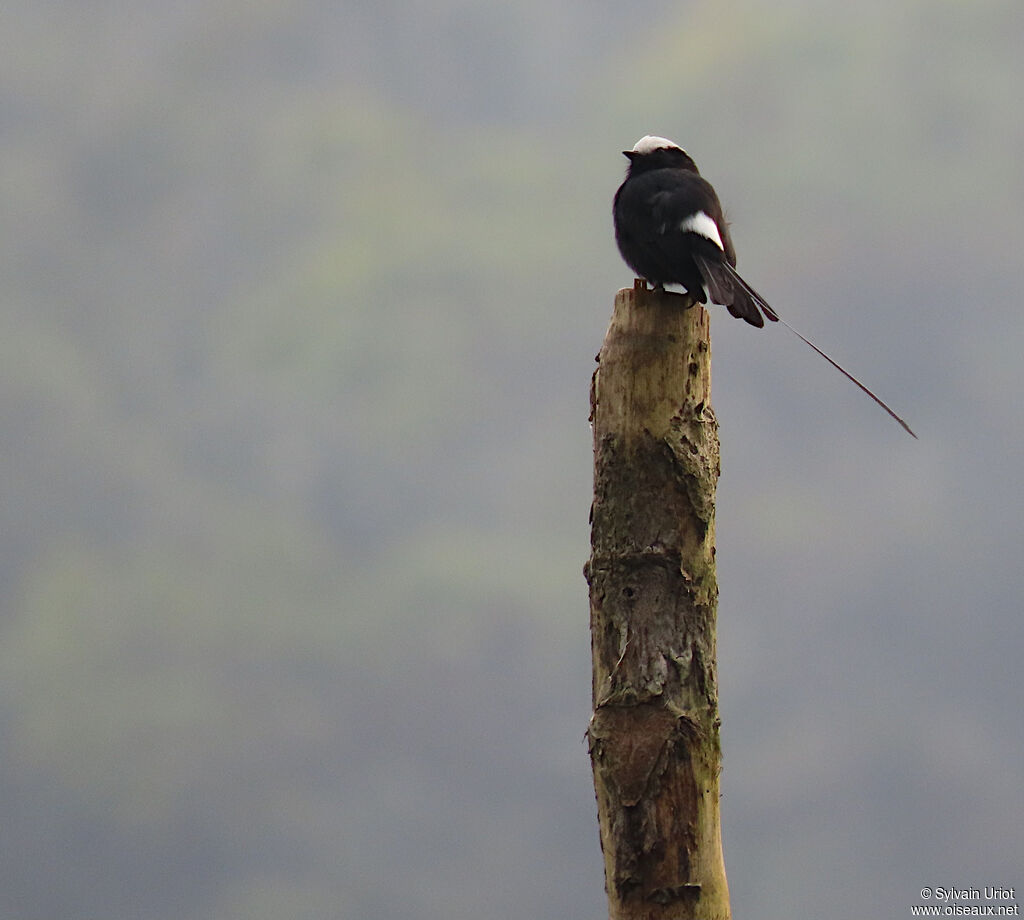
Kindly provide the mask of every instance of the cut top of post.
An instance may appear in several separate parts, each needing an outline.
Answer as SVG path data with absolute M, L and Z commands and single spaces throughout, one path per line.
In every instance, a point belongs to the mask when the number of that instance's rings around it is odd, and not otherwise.
M 657 438 L 665 436 L 686 405 L 699 414 L 710 402 L 711 378 L 709 313 L 688 296 L 659 291 L 649 291 L 640 282 L 632 288 L 621 289 L 615 298 L 613 314 L 599 357 L 599 368 L 595 375 L 593 396 L 595 436 L 600 428 L 609 427 L 629 441 L 646 433 Z

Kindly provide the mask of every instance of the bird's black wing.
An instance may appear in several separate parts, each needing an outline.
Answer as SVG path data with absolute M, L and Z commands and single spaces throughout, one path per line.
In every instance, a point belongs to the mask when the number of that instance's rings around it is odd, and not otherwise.
M 677 170 L 672 172 L 672 181 L 668 188 L 664 187 L 650 197 L 649 205 L 656 222 L 663 228 L 662 232 L 668 237 L 667 244 L 677 247 L 684 243 L 693 243 L 696 236 L 710 244 L 712 251 L 735 267 L 736 257 L 724 212 L 713 186 L 697 173 Z M 681 223 L 697 214 L 704 214 L 714 222 L 721 245 L 707 236 L 683 232 L 680 228 Z
M 754 291 L 735 270 L 736 256 L 721 204 L 712 186 L 698 174 L 682 173 L 670 189 L 664 190 L 652 200 L 652 210 L 659 228 L 663 230 L 661 244 L 676 259 L 686 258 L 696 266 L 702 283 L 712 301 L 726 307 L 732 315 L 758 327 L 765 325 L 762 314 L 774 322 L 778 317 L 761 295 Z M 706 222 L 696 225 L 704 230 L 693 229 L 684 230 L 687 220 L 698 213 L 713 222 L 713 228 Z
M 692 257 L 701 275 L 711 302 L 721 305 L 731 305 L 735 298 L 733 282 L 727 271 L 728 265 L 719 258 L 715 259 L 695 252 Z

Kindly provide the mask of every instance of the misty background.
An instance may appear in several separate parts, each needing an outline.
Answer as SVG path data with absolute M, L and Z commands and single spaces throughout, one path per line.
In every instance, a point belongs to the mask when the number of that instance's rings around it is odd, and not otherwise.
M 91 2 L 9 0 L 0 14 L 0 919 L 148 920 L 598 918 L 607 914 L 585 731 L 591 708 L 586 561 L 591 468 L 588 385 L 617 289 L 633 280 L 614 248 L 609 207 L 634 141 L 648 132 L 677 140 L 716 186 L 731 219 L 742 273 L 792 323 L 847 365 L 915 427 L 917 442 L 790 334 L 713 315 L 714 401 L 723 446 L 717 529 L 724 853 L 737 918 L 907 916 L 923 885 L 1024 886 L 1024 711 L 1022 588 L 1024 140 L 1024 6 L 1017 0 L 587 2 L 430 0 Z

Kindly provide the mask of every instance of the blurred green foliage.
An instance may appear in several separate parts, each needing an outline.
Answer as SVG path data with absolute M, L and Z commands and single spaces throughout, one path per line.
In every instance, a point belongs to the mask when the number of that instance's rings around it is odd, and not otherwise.
M 643 133 L 685 127 L 749 214 L 772 215 L 767 248 L 814 285 L 859 268 L 850 252 L 884 225 L 884 259 L 970 257 L 996 288 L 1005 281 L 1016 208 L 990 209 L 985 235 L 921 238 L 922 224 L 976 226 L 975 202 L 1021 199 L 1020 5 L 972 4 L 968 33 L 960 3 L 855 4 L 640 4 L 631 11 L 571 4 L 574 15 L 529 2 L 486 11 L 465 5 L 217 3 L 202 5 L 13 3 L 0 16 L 0 290 L 0 684 L 4 777 L 0 915 L 181 918 L 522 916 L 551 903 L 601 909 L 600 866 L 580 738 L 588 710 L 585 560 L 589 470 L 586 386 L 615 284 L 628 282 L 610 243 L 608 204 L 622 167 L 617 152 Z M 526 902 L 506 867 L 538 881 Z M 498 907 L 486 889 L 504 879 Z

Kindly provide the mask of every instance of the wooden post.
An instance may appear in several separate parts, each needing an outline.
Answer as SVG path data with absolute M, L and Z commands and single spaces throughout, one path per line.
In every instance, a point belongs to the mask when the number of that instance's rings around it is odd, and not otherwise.
M 685 296 L 652 292 L 639 280 L 633 288 L 619 291 L 593 380 L 591 398 L 595 463 L 591 556 L 585 571 L 590 588 L 593 671 L 593 713 L 588 730 L 611 920 L 730 920 L 730 906 L 721 843 L 719 799 L 720 750 L 716 668 L 715 490 L 719 471 L 717 424 L 710 405 L 710 352 L 708 312 Z

